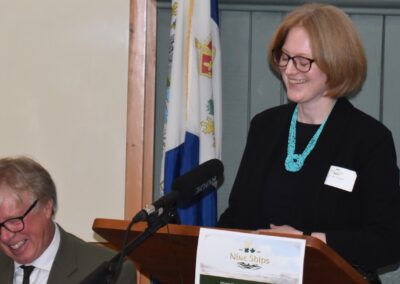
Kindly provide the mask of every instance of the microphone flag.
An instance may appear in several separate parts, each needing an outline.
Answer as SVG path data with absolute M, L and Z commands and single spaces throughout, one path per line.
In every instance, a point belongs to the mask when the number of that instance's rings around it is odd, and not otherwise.
M 164 117 L 163 154 L 161 170 L 161 193 L 165 194 L 171 191 L 171 187 L 175 179 L 203 163 L 214 158 L 221 159 L 222 120 L 221 101 L 221 60 L 218 21 L 218 5 L 217 0 L 172 0 L 169 60 L 169 75 L 167 79 L 167 88 Z M 214 190 L 205 194 L 189 207 L 182 208 L 178 207 L 178 214 L 182 224 L 214 227 L 216 225 L 217 217 L 217 194 Z

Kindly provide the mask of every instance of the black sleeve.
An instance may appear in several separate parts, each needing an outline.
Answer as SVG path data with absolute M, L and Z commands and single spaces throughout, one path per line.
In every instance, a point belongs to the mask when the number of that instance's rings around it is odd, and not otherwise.
M 265 148 L 265 131 L 263 131 L 263 125 L 265 118 L 257 116 L 252 119 L 247 139 L 246 145 L 236 177 L 230 194 L 228 208 L 223 212 L 218 221 L 217 226 L 227 228 L 234 228 L 252 230 L 260 228 L 265 228 L 266 226 L 261 213 L 262 206 L 260 198 L 262 187 L 262 181 L 265 175 L 262 164 L 266 162 L 259 156 L 263 156 L 263 148 Z
M 238 218 L 240 218 L 240 214 L 236 214 L 241 211 L 240 204 L 240 200 L 244 190 L 242 184 L 244 184 L 248 174 L 246 170 L 251 163 L 251 154 L 250 154 L 252 146 L 252 137 L 255 133 L 253 120 L 250 125 L 250 128 L 246 143 L 246 145 L 241 161 L 229 198 L 229 202 L 228 207 L 221 215 L 216 226 L 226 228 L 239 228 L 243 229 L 238 223 Z M 246 210 L 243 207 L 242 210 Z
M 399 171 L 397 165 L 395 149 L 391 132 L 385 129 L 385 131 L 380 131 L 379 135 L 370 136 L 368 141 L 361 146 L 360 153 L 360 165 L 357 176 L 361 192 L 362 204 L 362 214 L 363 218 L 361 226 L 356 226 L 350 230 L 334 230 L 326 232 L 327 243 L 346 259 L 353 264 L 358 265 L 367 270 L 375 270 L 380 267 L 394 263 L 400 260 L 400 204 Z

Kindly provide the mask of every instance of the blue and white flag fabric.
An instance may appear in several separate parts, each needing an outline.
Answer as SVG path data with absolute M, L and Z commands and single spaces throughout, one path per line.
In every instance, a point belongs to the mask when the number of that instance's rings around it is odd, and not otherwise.
M 221 108 L 221 60 L 218 21 L 218 5 L 217 0 L 173 0 L 170 37 L 169 64 L 169 76 L 167 82 L 166 107 L 164 120 L 163 155 L 161 171 L 161 188 L 163 195 L 171 190 L 172 181 L 206 161 L 215 158 L 221 159 L 222 117 Z M 210 191 L 189 207 L 178 208 L 178 214 L 182 224 L 204 226 L 215 226 L 217 219 L 217 195 L 215 191 Z

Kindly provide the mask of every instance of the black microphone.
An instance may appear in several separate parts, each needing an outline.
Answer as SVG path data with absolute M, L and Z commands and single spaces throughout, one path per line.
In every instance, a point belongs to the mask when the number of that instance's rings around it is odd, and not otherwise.
M 157 217 L 162 216 L 165 211 L 169 212 L 176 201 L 186 202 L 190 201 L 200 194 L 207 192 L 211 188 L 217 189 L 218 181 L 222 178 L 224 168 L 222 162 L 217 159 L 212 159 L 200 165 L 182 176 L 175 179 L 171 187 L 171 191 L 158 199 L 150 205 L 146 205 L 146 207 L 136 214 L 129 224 L 125 234 L 120 253 L 109 261 L 104 263 L 89 275 L 81 284 L 104 283 L 114 283 L 118 277 L 122 266 L 124 257 L 134 248 L 133 244 L 127 245 L 129 231 L 133 224 L 139 221 L 146 220 L 149 216 L 157 213 Z M 154 222 L 150 229 L 149 228 L 141 235 L 141 239 L 135 239 L 134 245 L 137 245 L 163 225 L 168 221 L 157 218 L 158 221 Z M 98 282 L 100 278 L 104 282 Z
M 207 190 L 211 187 L 216 189 L 218 185 L 218 182 L 223 176 L 224 167 L 221 161 L 217 159 L 212 159 L 203 163 L 197 167 L 174 180 L 171 188 L 172 190 L 149 205 L 148 205 L 143 209 L 134 217 L 133 222 L 137 222 L 145 219 L 156 212 L 160 215 L 164 212 L 164 208 L 170 208 L 176 201 L 185 202 L 189 202 L 197 196 Z
M 218 185 L 218 181 L 220 181 L 223 175 L 224 167 L 221 161 L 217 159 L 212 159 L 205 162 L 194 169 L 183 175 L 174 180 L 172 187 L 172 191 L 176 191 L 179 192 L 179 197 L 177 201 L 189 202 L 199 195 L 206 191 L 210 189 L 217 189 Z

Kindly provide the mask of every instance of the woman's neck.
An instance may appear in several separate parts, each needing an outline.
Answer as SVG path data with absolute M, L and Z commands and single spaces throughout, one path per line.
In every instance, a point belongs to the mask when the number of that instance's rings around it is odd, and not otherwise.
M 335 104 L 336 99 L 331 98 L 327 97 L 323 97 L 317 101 L 307 102 L 298 104 L 298 112 L 297 121 L 308 124 L 322 124 L 325 119 L 330 113 Z

